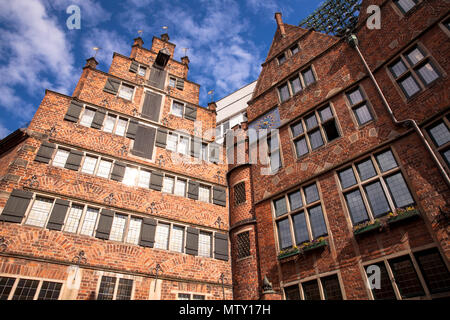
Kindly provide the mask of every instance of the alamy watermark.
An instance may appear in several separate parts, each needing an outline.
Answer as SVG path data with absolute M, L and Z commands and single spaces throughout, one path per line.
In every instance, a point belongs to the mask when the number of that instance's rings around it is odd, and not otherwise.
M 66 25 L 69 30 L 77 29 L 81 29 L 81 10 L 79 6 L 75 5 L 71 5 L 66 9 L 66 13 L 71 15 L 67 18 L 66 23 Z

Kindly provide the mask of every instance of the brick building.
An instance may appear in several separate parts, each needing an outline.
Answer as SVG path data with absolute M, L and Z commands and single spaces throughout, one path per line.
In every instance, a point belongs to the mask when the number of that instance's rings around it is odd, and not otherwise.
M 88 59 L 72 97 L 48 91 L 29 126 L 15 131 L 0 142 L 0 299 L 374 299 L 441 298 L 450 296 L 448 221 L 450 117 L 448 99 L 449 46 L 449 3 L 443 0 L 378 0 L 362 2 L 358 21 L 343 15 L 340 32 L 334 24 L 331 34 L 322 32 L 321 11 L 300 26 L 284 24 L 280 13 L 275 14 L 277 29 L 247 109 L 248 121 L 234 126 L 233 141 L 225 137 L 224 149 L 214 142 L 216 104 L 199 107 L 199 85 L 188 80 L 189 59 L 173 60 L 174 45 L 166 34 L 153 38 L 151 48 L 145 49 L 141 38 L 135 39 L 129 58 L 115 52 L 108 74 L 97 69 L 95 58 Z M 366 28 L 368 5 L 378 5 L 381 12 L 381 30 Z M 380 274 L 381 289 L 370 290 L 367 272 Z M 339 3 L 351 13 L 357 1 L 327 1 L 320 10 Z M 258 141 L 251 133 L 269 129 Z M 268 163 L 261 163 L 260 154 L 267 155 Z M 229 165 L 220 161 L 226 153 Z
M 280 13 L 275 14 L 277 29 L 247 110 L 248 122 L 240 125 L 236 140 L 227 140 L 227 154 L 233 155 L 231 146 L 246 146 L 248 163 L 230 165 L 228 176 L 230 196 L 230 222 L 234 299 L 435 299 L 450 296 L 448 219 L 449 211 L 450 120 L 448 91 L 450 48 L 449 3 L 445 1 L 415 1 L 376 0 L 365 1 L 328 1 L 312 16 L 300 24 L 309 28 L 284 24 Z M 380 9 L 381 29 L 369 29 L 365 23 L 372 14 L 366 13 L 369 5 L 377 5 Z M 267 139 L 263 136 L 257 144 L 250 134 L 250 130 L 268 129 Z M 369 287 L 369 278 L 376 273 L 380 282 L 380 289 Z M 269 163 L 260 164 L 261 151 L 269 157 Z M 346 14 L 356 12 L 360 4 L 359 16 L 356 20 Z M 343 20 L 330 18 L 330 9 Z M 259 158 L 256 164 L 252 160 L 256 154 Z M 331 29 L 331 33 L 319 32 Z
M 88 59 L 72 97 L 47 90 L 42 102 L 28 127 L 17 130 L 0 142 L 0 211 L 0 299 L 230 299 L 232 295 L 227 229 L 228 221 L 225 174 L 227 167 L 219 162 L 221 148 L 210 139 L 199 139 L 208 130 L 214 131 L 216 122 L 215 110 L 199 107 L 199 85 L 188 80 L 189 60 L 186 56 L 177 61 L 173 57 L 175 47 L 165 33 L 159 38 L 154 36 L 150 49 L 144 48 L 142 38 L 135 39 L 129 57 L 115 53 L 108 73 L 96 69 L 97 61 L 93 58 Z M 196 120 L 202 122 L 202 127 L 193 127 Z

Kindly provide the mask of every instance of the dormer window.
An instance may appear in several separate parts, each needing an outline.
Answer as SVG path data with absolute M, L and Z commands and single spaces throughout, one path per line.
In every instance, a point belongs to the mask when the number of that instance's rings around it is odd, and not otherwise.
M 279 65 L 283 64 L 286 60 L 286 56 L 285 53 L 280 54 L 277 58 L 278 62 Z
M 417 0 L 395 0 L 394 2 L 402 12 L 404 14 L 405 14 L 415 7 L 418 2 Z
M 293 46 L 290 48 L 290 49 L 292 56 L 299 52 L 299 48 L 297 44 Z

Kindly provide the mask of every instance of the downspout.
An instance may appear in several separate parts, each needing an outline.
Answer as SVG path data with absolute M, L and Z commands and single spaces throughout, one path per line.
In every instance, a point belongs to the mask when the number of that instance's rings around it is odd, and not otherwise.
M 348 41 L 351 47 L 355 48 L 378 92 L 391 118 L 395 125 L 403 126 L 408 127 L 412 125 L 418 135 L 424 144 L 426 148 L 429 152 L 438 168 L 448 187 L 450 187 L 450 181 L 449 177 L 447 173 L 420 129 L 416 121 L 412 119 L 408 119 L 400 121 L 396 119 L 390 106 L 383 93 L 374 76 L 367 63 L 358 46 L 358 40 L 355 34 L 351 34 L 348 38 Z

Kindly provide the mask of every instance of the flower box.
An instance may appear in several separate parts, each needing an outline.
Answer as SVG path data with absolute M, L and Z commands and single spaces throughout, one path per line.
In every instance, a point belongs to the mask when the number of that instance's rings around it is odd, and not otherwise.
M 375 222 L 375 223 L 367 225 L 363 227 L 358 228 L 353 231 L 354 235 L 358 235 L 373 231 L 378 229 L 381 227 L 381 223 L 378 221 Z
M 286 251 L 283 251 L 278 254 L 278 258 L 279 260 L 295 255 L 299 253 L 299 250 L 296 246 L 295 248 L 284 250 Z
M 412 209 L 414 210 L 408 210 L 404 212 L 398 214 L 394 216 L 390 216 L 387 220 L 388 225 L 389 224 L 393 224 L 406 219 L 414 218 L 420 216 L 420 212 L 416 209 Z
M 310 251 L 315 249 L 327 246 L 328 244 L 326 240 L 320 240 L 322 241 L 318 241 L 314 243 L 313 243 L 303 246 L 301 250 L 304 252 Z

